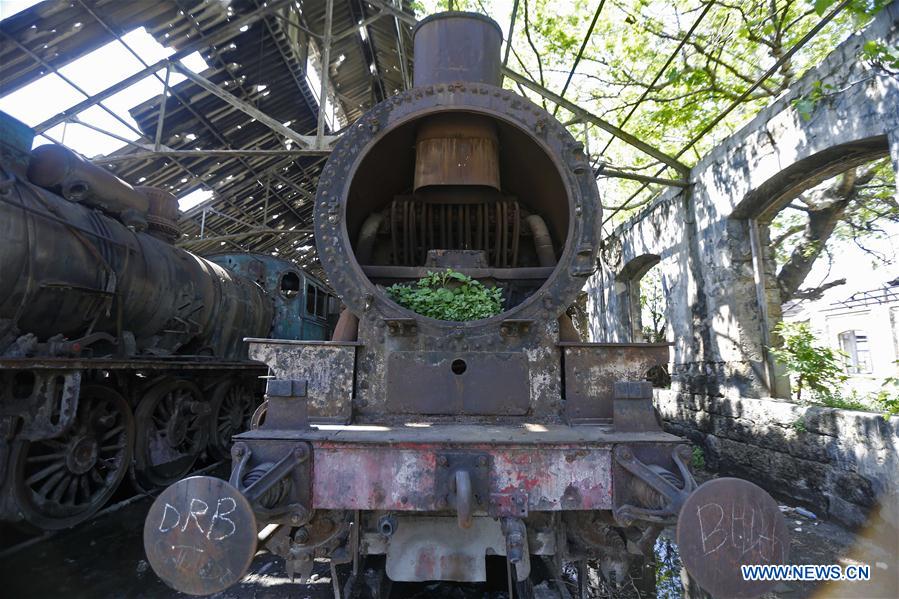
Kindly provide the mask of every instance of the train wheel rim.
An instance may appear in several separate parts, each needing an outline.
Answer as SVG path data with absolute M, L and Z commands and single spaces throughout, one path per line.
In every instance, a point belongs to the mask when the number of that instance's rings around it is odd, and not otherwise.
M 254 398 L 247 386 L 238 381 L 226 381 L 215 389 L 213 398 L 212 417 L 210 421 L 209 442 L 210 449 L 215 456 L 220 459 L 229 459 L 233 435 L 248 429 L 254 409 Z
M 13 462 L 15 468 L 14 489 L 17 503 L 26 522 L 41 529 L 55 530 L 68 528 L 86 520 L 106 504 L 123 479 L 131 461 L 135 433 L 133 416 L 125 399 L 111 388 L 89 385 L 81 389 L 77 414 L 71 427 L 62 435 L 53 439 L 17 443 L 14 449 Z
M 181 479 L 190 471 L 206 444 L 208 425 L 207 416 L 201 408 L 205 406 L 203 395 L 197 386 L 187 380 L 167 380 L 156 384 L 142 398 L 135 413 L 137 429 L 134 452 L 133 477 L 137 486 L 146 491 L 169 485 Z

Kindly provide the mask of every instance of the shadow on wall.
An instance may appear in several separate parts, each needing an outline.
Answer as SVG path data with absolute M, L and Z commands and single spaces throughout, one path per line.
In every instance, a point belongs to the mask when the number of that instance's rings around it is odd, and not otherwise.
M 773 495 L 805 506 L 820 516 L 831 518 L 851 527 L 864 526 L 874 510 L 880 509 L 880 518 L 899 533 L 899 416 L 887 420 L 879 414 L 818 407 L 809 407 L 774 399 L 732 399 L 660 390 L 656 392 L 656 402 L 669 432 L 687 437 L 704 449 L 707 464 L 710 469 L 756 482 Z

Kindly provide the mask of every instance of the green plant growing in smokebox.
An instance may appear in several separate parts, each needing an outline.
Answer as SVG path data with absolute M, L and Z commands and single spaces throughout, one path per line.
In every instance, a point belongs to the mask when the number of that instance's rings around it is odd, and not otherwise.
M 438 272 L 430 272 L 413 285 L 395 284 L 386 288 L 387 295 L 400 305 L 426 317 L 442 320 L 461 322 L 488 318 L 500 313 L 503 308 L 502 290 L 498 287 L 491 288 L 472 278 L 451 269 Z

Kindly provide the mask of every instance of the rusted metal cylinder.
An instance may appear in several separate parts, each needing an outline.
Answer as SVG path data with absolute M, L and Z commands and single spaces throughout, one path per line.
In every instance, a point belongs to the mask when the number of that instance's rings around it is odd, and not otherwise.
M 444 12 L 429 16 L 418 23 L 413 33 L 414 49 L 414 85 L 418 87 L 442 83 L 459 82 L 491 84 L 500 88 L 502 80 L 500 52 L 502 32 L 498 24 L 490 18 L 480 14 L 467 12 Z
M 417 127 L 416 144 L 416 158 L 413 188 L 417 191 L 430 186 L 480 185 L 500 190 L 499 146 L 496 125 L 489 117 L 460 113 L 448 113 L 427 118 Z
M 81 202 L 117 216 L 127 225 L 141 229 L 145 227 L 145 221 L 149 206 L 149 199 L 127 183 L 108 171 L 85 161 L 65 147 L 54 144 L 47 144 L 33 150 L 28 170 L 28 178 L 32 183 L 58 193 L 71 202 Z
M 146 233 L 133 231 L 114 218 L 34 186 L 0 177 L 0 217 L 0 290 L 0 340 L 30 333 L 42 341 L 57 335 L 76 340 L 90 333 L 106 333 L 129 341 L 118 347 L 130 353 L 161 355 L 177 354 L 204 355 L 233 359 L 247 356 L 243 337 L 267 336 L 272 323 L 273 305 L 263 289 L 256 283 Z M 6 157 L 0 164 L 7 171 Z

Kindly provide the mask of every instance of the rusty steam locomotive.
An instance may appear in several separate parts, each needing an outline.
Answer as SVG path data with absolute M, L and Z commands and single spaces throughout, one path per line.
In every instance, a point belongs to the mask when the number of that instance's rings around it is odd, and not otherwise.
M 248 360 L 244 336 L 323 339 L 329 337 L 328 314 L 335 311 L 336 301 L 325 286 L 288 262 L 267 255 L 223 254 L 206 260 L 176 247 L 178 207 L 173 195 L 155 188 L 135 188 L 57 145 L 44 145 L 30 151 L 33 134 L 22 124 L 0 113 L 2 159 L 0 189 L 0 520 L 25 522 L 39 529 L 65 528 L 84 520 L 105 504 L 129 470 L 136 484 L 143 489 L 165 486 L 183 477 L 203 451 L 227 459 L 233 433 L 245 429 L 254 408 L 262 400 L 264 365 Z
M 501 87 L 499 26 L 485 16 L 451 11 L 426 18 L 415 29 L 415 87 L 380 103 L 349 128 L 336 145 L 320 178 L 315 207 L 316 243 L 330 283 L 348 306 L 330 343 L 250 339 L 250 356 L 271 366 L 265 417 L 254 429 L 235 437 L 230 481 L 194 476 L 170 486 L 155 502 L 144 525 L 146 555 L 157 574 L 175 588 L 193 594 L 215 593 L 242 578 L 260 542 L 283 558 L 292 576 L 308 577 L 315 558 L 330 557 L 335 594 L 347 593 L 366 558 L 383 555 L 386 575 L 392 581 L 484 581 L 487 555 L 504 556 L 518 593 L 526 589 L 534 560 L 552 563 L 598 559 L 604 577 L 622 582 L 631 562 L 650 550 L 663 527 L 679 520 L 679 540 L 685 565 L 703 586 L 724 596 L 749 596 L 765 588 L 739 579 L 738 563 L 782 563 L 788 548 L 784 523 L 772 499 L 751 483 L 725 478 L 697 489 L 688 467 L 691 452 L 682 439 L 663 432 L 652 405 L 651 385 L 643 380 L 650 366 L 668 361 L 666 344 L 598 344 L 579 341 L 565 312 L 594 269 L 600 238 L 600 204 L 594 175 L 581 147 L 558 121 L 525 98 Z M 397 305 L 384 290 L 387 284 L 407 282 L 448 267 L 503 290 L 505 311 L 491 318 L 465 322 L 432 320 Z

